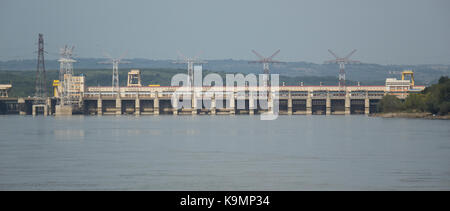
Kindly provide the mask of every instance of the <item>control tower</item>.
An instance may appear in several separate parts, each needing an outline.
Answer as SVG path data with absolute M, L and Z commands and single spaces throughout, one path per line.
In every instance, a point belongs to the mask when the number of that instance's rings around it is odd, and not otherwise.
M 131 70 L 128 74 L 127 86 L 130 87 L 141 87 L 141 79 L 140 70 L 133 69 L 135 70 Z

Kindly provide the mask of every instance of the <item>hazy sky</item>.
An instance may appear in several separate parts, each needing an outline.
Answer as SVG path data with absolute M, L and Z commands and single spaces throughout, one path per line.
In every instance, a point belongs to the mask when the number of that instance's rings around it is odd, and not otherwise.
M 292 0 L 256 0 L 252 1 L 236 0 L 162 0 L 158 1 L 110 0 L 99 1 L 91 0 L 0 0 L 0 60 L 24 58 L 35 58 L 36 53 L 38 33 L 44 33 L 46 58 L 56 58 L 59 47 L 65 44 L 72 44 L 76 46 L 75 53 L 77 57 L 103 57 L 104 50 L 116 57 L 128 50 L 127 58 L 170 59 L 177 59 L 176 50 L 192 56 L 200 52 L 203 59 L 256 59 L 250 51 L 254 49 L 267 56 L 276 50 L 281 49 L 278 59 L 285 61 L 305 61 L 319 63 L 332 58 L 327 49 L 332 49 L 343 56 L 354 48 L 358 49 L 353 58 L 369 63 L 392 64 L 416 64 L 433 63 L 450 64 L 450 1 L 446 0 L 315 0 L 308 1 Z

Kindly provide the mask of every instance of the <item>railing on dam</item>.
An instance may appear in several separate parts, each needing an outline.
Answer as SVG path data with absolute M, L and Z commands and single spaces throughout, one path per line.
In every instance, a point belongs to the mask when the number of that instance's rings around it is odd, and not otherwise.
M 233 94 L 234 97 L 241 98 L 247 98 L 267 95 L 267 90 L 263 90 L 259 87 L 245 87 L 195 87 L 194 89 L 186 87 L 120 87 L 120 98 L 171 98 L 174 94 L 186 96 L 192 96 L 194 90 L 201 92 L 195 94 L 195 97 L 209 97 L 214 96 L 222 98 Z M 334 99 L 343 99 L 347 98 L 358 99 L 366 98 L 375 99 L 380 99 L 390 91 L 383 86 L 350 86 L 346 87 L 330 86 L 283 86 L 278 88 L 278 92 L 273 92 L 273 94 L 281 99 L 304 99 L 308 98 L 321 99 L 325 99 L 329 98 Z M 84 99 L 107 98 L 114 98 L 118 96 L 118 93 L 112 92 L 112 87 L 88 87 L 82 95 Z
M 323 99 L 327 98 L 338 99 L 342 99 L 346 97 L 355 98 L 366 98 L 381 99 L 386 93 L 383 91 L 367 91 L 363 90 L 349 91 L 348 92 L 342 91 L 333 91 L 320 90 L 316 91 L 285 91 L 273 92 L 273 96 L 276 96 L 283 99 L 290 98 L 303 98 L 311 97 L 317 99 Z M 119 97 L 123 98 L 171 98 L 175 92 L 179 96 L 192 96 L 195 92 L 180 91 L 182 92 L 161 91 L 163 92 L 121 92 Z M 211 92 L 204 91 L 195 94 L 195 97 L 210 97 L 214 96 L 219 97 L 231 95 L 241 98 L 245 97 L 245 98 L 261 96 L 267 95 L 267 92 L 249 91 L 241 91 Z M 100 98 L 116 98 L 119 93 L 107 92 L 85 92 L 82 96 L 87 99 Z

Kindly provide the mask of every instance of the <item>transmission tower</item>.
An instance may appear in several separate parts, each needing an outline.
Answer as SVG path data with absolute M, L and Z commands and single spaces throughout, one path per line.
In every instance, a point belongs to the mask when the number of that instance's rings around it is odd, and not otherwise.
M 59 79 L 61 85 L 59 90 L 60 100 L 59 104 L 62 105 L 70 105 L 74 103 L 74 99 L 70 99 L 73 97 L 70 92 L 72 80 L 73 72 L 73 62 L 77 62 L 71 58 L 74 49 L 73 45 L 70 49 L 67 45 L 60 49 L 60 58 L 58 61 L 60 62 L 60 66 Z
M 34 97 L 38 100 L 36 101 L 41 101 L 45 100 L 47 96 L 46 77 L 45 67 L 44 60 L 44 43 L 43 34 L 39 34 L 38 45 L 38 51 L 37 66 L 35 84 L 35 95 Z
M 119 64 L 127 64 L 131 62 L 121 60 L 126 54 L 125 52 L 121 57 L 117 58 L 112 58 L 109 54 L 105 53 L 105 56 L 109 58 L 111 60 L 103 62 L 98 62 L 101 64 L 111 64 L 113 65 L 112 82 L 112 92 L 116 92 L 118 97 L 120 96 L 119 77 L 118 68 L 119 70 Z
M 178 61 L 173 62 L 176 64 L 187 64 L 188 66 L 188 86 L 191 87 L 193 86 L 194 81 L 194 64 L 206 64 L 207 62 L 200 59 L 196 56 L 192 58 L 189 58 L 185 56 L 179 51 L 177 51 L 177 53 L 182 60 L 178 59 Z
M 269 64 L 276 63 L 280 63 L 282 62 L 278 61 L 272 59 L 281 51 L 279 50 L 278 50 L 275 52 L 269 57 L 264 57 L 260 54 L 254 50 L 251 51 L 261 60 L 253 61 L 248 62 L 251 63 L 262 63 L 263 65 L 263 73 L 266 74 L 267 74 L 267 81 L 264 81 L 265 85 L 270 86 L 270 73 Z
M 356 48 L 345 57 L 341 57 L 337 56 L 334 52 L 329 49 L 329 53 L 333 55 L 336 58 L 333 60 L 326 61 L 323 63 L 328 64 L 339 64 L 340 69 L 339 72 L 339 86 L 341 87 L 345 87 L 345 64 L 357 64 L 361 63 L 360 61 L 352 60 L 348 59 L 356 52 Z

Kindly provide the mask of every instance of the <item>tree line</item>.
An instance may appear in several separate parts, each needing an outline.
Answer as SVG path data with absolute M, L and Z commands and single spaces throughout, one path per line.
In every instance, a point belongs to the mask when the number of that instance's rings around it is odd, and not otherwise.
M 409 94 L 405 100 L 403 101 L 396 97 L 392 95 L 388 95 L 384 96 L 380 102 L 377 107 L 378 112 L 386 112 L 384 113 L 393 112 L 429 112 L 433 114 L 442 115 L 447 115 L 450 109 L 450 79 L 446 76 L 442 76 L 437 83 L 425 88 L 422 92 L 418 93 Z

